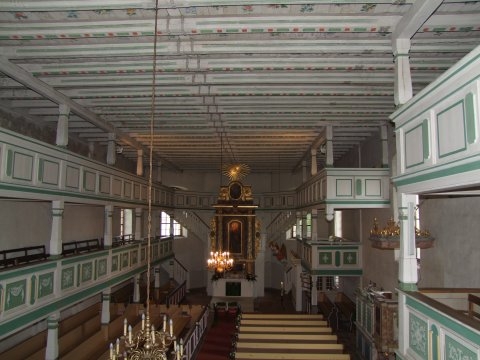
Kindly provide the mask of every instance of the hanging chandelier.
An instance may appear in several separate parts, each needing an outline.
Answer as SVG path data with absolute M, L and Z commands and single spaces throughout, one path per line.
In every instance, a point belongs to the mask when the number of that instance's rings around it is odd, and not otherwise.
M 218 273 L 223 273 L 232 269 L 234 261 L 233 258 L 230 258 L 230 252 L 225 252 L 218 251 L 210 253 L 210 257 L 207 261 L 207 265 L 208 269 L 214 271 Z
M 156 68 L 158 25 L 158 0 L 156 0 L 155 9 L 155 26 L 153 52 L 152 87 L 150 128 L 149 161 L 148 196 L 147 255 L 147 293 L 146 310 L 142 317 L 141 328 L 134 332 L 132 326 L 128 324 L 126 318 L 124 322 L 123 335 L 115 344 L 110 343 L 109 360 L 115 360 L 119 359 L 126 360 L 140 360 L 144 359 L 155 360 L 180 360 L 184 359 L 184 354 L 183 339 L 180 339 L 178 345 L 173 332 L 173 321 L 170 317 L 168 331 L 167 330 L 167 315 L 163 316 L 163 326 L 160 330 L 156 330 L 150 319 L 150 295 L 151 261 L 151 243 L 152 221 L 152 185 L 153 149 L 155 106 Z M 173 343 L 172 356 L 168 356 Z

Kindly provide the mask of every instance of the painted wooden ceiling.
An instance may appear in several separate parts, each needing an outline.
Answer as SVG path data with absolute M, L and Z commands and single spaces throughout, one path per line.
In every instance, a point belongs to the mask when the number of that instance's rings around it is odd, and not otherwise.
M 413 93 L 417 93 L 480 43 L 480 1 L 434 0 L 311 0 L 307 1 L 158 0 L 154 133 L 154 156 L 166 166 L 178 170 L 200 169 L 215 170 L 221 161 L 246 163 L 254 171 L 295 171 L 304 160 L 310 161 L 310 149 L 325 141 L 325 125 L 333 125 L 334 159 L 338 159 L 378 132 L 394 109 L 394 80 L 395 70 L 392 43 L 396 39 L 406 37 L 411 39 L 410 59 Z M 3 1 L 0 8 L 0 110 L 43 126 L 56 128 L 60 103 L 70 106 L 69 134 L 86 143 L 105 145 L 110 133 L 115 133 L 118 147 L 124 150 L 121 156 L 136 160 L 138 148 L 148 154 L 152 101 L 153 43 L 155 30 L 155 0 L 79 0 L 73 1 L 45 0 Z M 319 152 L 317 158 L 319 169 L 324 165 L 324 155 Z

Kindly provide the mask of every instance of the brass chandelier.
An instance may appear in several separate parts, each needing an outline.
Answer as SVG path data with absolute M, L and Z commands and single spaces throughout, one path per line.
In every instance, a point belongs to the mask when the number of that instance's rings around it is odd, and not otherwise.
M 218 273 L 222 273 L 231 270 L 233 266 L 234 260 L 230 256 L 229 252 L 216 251 L 210 253 L 210 257 L 207 261 L 207 265 L 208 269 L 214 271 Z
M 127 324 L 126 318 L 124 322 L 123 336 L 114 343 L 110 343 L 109 360 L 115 360 L 119 359 L 126 360 L 140 360 L 144 359 L 155 360 L 168 360 L 170 347 L 173 345 L 171 360 L 179 360 L 184 359 L 184 355 L 183 338 L 177 343 L 176 338 L 173 332 L 173 319 L 169 320 L 168 332 L 167 329 L 167 315 L 163 316 L 163 326 L 160 330 L 156 330 L 154 326 L 150 321 L 150 299 L 151 255 L 152 209 L 152 181 L 153 147 L 155 107 L 155 101 L 156 95 L 155 91 L 157 66 L 156 65 L 157 50 L 158 16 L 158 0 L 156 0 L 155 9 L 155 26 L 153 52 L 152 87 L 150 128 L 149 161 L 148 196 L 147 257 L 147 292 L 146 311 L 142 316 L 141 329 L 134 332 L 131 325 Z

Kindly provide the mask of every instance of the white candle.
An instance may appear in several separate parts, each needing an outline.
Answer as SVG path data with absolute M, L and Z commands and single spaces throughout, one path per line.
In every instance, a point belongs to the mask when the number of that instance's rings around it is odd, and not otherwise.
M 127 332 L 127 320 L 125 317 L 124 322 L 123 335 L 126 336 Z
M 142 314 L 142 331 L 145 330 L 145 314 Z
M 113 359 L 113 345 L 114 344 L 110 343 L 110 359 Z
M 170 329 L 170 336 L 173 336 L 173 319 L 170 319 L 169 323 Z
M 128 327 L 128 339 L 129 343 L 132 343 L 132 328 L 130 324 Z
M 155 332 L 154 325 L 152 325 L 151 328 L 151 333 L 152 343 L 155 343 Z
M 163 320 L 163 332 L 166 332 L 166 315 L 164 315 Z
M 119 338 L 117 338 L 116 343 L 116 354 L 120 354 L 119 348 L 120 346 L 120 342 Z
M 181 337 L 180 342 L 180 346 L 179 344 L 180 348 L 180 355 L 183 356 L 184 347 L 183 340 Z

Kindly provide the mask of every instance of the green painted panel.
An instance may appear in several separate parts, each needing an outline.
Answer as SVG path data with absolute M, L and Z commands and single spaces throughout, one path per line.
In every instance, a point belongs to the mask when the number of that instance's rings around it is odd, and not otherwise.
M 127 252 L 123 253 L 122 254 L 122 263 L 121 267 L 122 269 L 128 267 L 129 265 L 129 253 Z
M 27 284 L 26 279 L 21 280 L 10 283 L 7 284 L 5 290 L 5 304 L 4 308 L 6 312 L 19 306 L 26 304 L 26 298 Z
M 107 274 L 107 259 L 100 259 L 99 261 L 98 259 L 97 276 L 99 277 L 103 276 Z
M 454 339 L 447 335 L 445 335 L 445 359 L 448 360 L 478 360 L 478 357 L 476 353 Z
M 431 326 L 432 338 L 432 347 L 431 345 L 432 353 L 432 359 L 438 359 L 440 358 L 439 347 L 439 332 L 438 328 L 434 325 Z
M 48 273 L 39 275 L 38 283 L 38 298 L 40 298 L 53 294 L 54 286 L 54 275 L 53 271 Z
M 11 177 L 12 173 L 13 165 L 13 154 L 12 150 L 9 149 L 7 152 L 7 156 L 6 171 L 6 175 L 10 177 Z
M 332 263 L 332 253 L 330 252 L 319 252 L 319 264 L 322 265 L 331 265 Z
M 111 271 L 114 272 L 118 270 L 118 259 L 119 255 L 113 255 L 112 258 Z
M 352 265 L 357 264 L 357 253 L 355 252 L 343 252 L 343 264 Z
M 335 254 L 335 266 L 339 267 L 341 264 L 341 253 L 340 251 L 336 251 Z
M 74 266 L 73 266 L 66 268 L 62 269 L 61 282 L 61 290 L 65 290 L 74 286 Z
M 85 262 L 87 263 L 83 263 L 81 267 L 81 280 L 82 282 L 86 282 L 92 280 L 93 276 L 93 262 Z
M 421 359 L 427 360 L 428 352 L 428 329 L 427 322 L 413 314 L 409 312 L 409 348 L 413 350 Z
M 357 179 L 356 182 L 355 189 L 356 187 L 356 194 L 357 196 L 362 195 L 362 181 L 361 179 Z
M 138 254 L 137 250 L 133 250 L 135 251 L 132 251 L 130 256 L 131 258 L 131 265 L 136 265 L 138 262 Z
M 30 287 L 30 303 L 32 306 L 35 302 L 35 295 L 36 281 L 37 279 L 35 275 L 34 274 L 31 278 Z
M 468 93 L 465 98 L 464 107 L 465 105 L 465 116 L 466 124 L 467 140 L 469 144 L 473 144 L 476 140 L 475 111 L 474 96 L 472 93 Z

